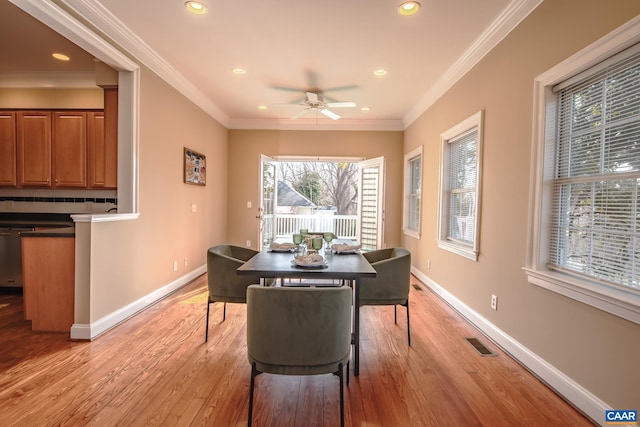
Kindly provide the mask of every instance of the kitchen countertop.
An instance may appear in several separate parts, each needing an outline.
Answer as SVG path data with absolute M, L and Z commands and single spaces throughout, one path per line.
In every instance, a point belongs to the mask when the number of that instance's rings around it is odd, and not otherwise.
M 69 215 L 59 214 L 32 214 L 10 213 L 0 213 L 0 228 L 37 228 L 37 230 L 20 231 L 19 235 L 23 237 L 75 237 L 75 226 Z
M 24 231 L 19 233 L 21 237 L 75 237 L 75 228 L 72 224 L 71 226 L 58 226 L 50 228 L 45 228 L 37 230 L 31 231 Z

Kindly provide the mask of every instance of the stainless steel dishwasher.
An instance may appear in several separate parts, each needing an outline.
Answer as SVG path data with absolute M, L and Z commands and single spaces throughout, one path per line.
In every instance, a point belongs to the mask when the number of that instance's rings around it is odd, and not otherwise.
M 21 232 L 34 230 L 34 228 L 14 227 L 0 227 L 0 287 L 23 287 L 22 268 L 22 260 L 20 234 Z

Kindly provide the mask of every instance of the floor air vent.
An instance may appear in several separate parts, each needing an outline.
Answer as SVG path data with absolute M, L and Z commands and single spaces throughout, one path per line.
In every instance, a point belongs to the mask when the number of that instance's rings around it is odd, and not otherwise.
M 480 355 L 485 356 L 496 356 L 496 354 L 491 351 L 481 342 L 476 338 L 464 338 L 477 350 Z
M 417 290 L 420 291 L 424 290 L 421 288 L 423 287 L 421 287 L 417 284 L 412 284 L 412 287 Z

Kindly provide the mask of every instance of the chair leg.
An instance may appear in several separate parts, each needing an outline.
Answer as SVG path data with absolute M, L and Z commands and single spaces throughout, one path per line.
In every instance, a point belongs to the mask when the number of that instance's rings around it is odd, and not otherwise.
M 224 302 L 223 307 L 223 321 L 225 321 L 226 317 L 226 302 Z
M 350 367 L 350 363 L 351 362 L 347 361 L 346 370 L 346 383 L 348 387 L 349 385 L 349 381 L 350 375 L 349 371 Z
M 343 366 L 340 362 L 338 371 L 339 383 L 340 405 L 340 427 L 344 427 L 344 396 L 343 373 Z
M 255 378 L 257 374 L 257 371 L 255 361 L 252 365 L 250 384 L 249 406 L 248 411 L 248 424 L 247 422 L 248 427 L 251 427 L 252 423 L 253 398 L 254 396 L 254 388 Z
M 408 345 L 411 346 L 410 324 L 409 308 L 409 304 L 408 299 L 407 299 L 405 307 L 406 307 L 407 319 L 407 325 L 408 341 Z
M 394 305 L 394 324 L 397 324 L 397 305 Z
M 209 319 L 210 305 L 211 303 L 208 299 L 207 306 L 206 322 L 205 337 L 205 342 L 208 342 L 208 335 L 209 323 Z

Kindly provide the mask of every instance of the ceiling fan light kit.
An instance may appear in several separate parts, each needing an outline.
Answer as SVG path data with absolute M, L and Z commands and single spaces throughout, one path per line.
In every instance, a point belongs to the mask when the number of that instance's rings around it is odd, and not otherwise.
M 356 103 L 352 101 L 340 102 L 326 102 L 325 98 L 321 95 L 319 93 L 307 91 L 305 95 L 304 103 L 300 104 L 292 104 L 295 105 L 301 105 L 306 107 L 290 118 L 295 120 L 310 111 L 314 110 L 333 120 L 337 120 L 341 117 L 336 113 L 330 110 L 329 108 L 351 108 L 356 107 Z

